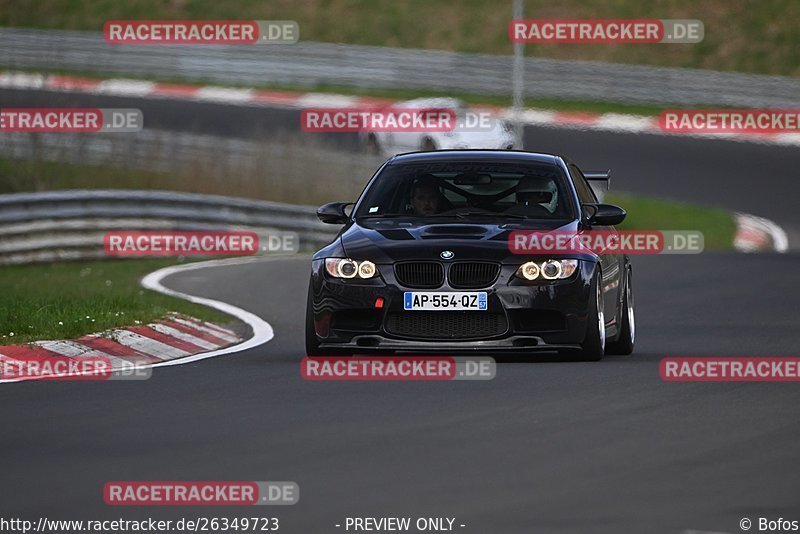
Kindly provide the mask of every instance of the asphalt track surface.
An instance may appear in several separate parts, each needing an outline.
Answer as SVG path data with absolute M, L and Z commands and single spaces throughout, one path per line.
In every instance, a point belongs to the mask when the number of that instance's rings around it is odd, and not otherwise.
M 588 364 L 537 360 L 500 364 L 495 380 L 483 382 L 421 383 L 307 383 L 300 378 L 299 361 L 304 353 L 302 327 L 309 267 L 307 258 L 281 259 L 197 270 L 171 276 L 163 283 L 176 290 L 229 302 L 261 316 L 274 327 L 275 339 L 247 352 L 156 371 L 144 382 L 7 384 L 0 389 L 3 422 L 0 440 L 0 517 L 79 519 L 278 516 L 284 533 L 337 533 L 346 516 L 455 517 L 463 532 L 682 532 L 690 529 L 738 533 L 740 518 L 800 519 L 800 391 L 795 384 L 673 384 L 660 380 L 658 365 L 663 356 L 724 355 L 796 355 L 800 340 L 800 289 L 796 283 L 800 260 L 796 253 L 753 255 L 707 253 L 696 256 L 634 257 L 638 334 L 636 354 Z M 614 167 L 618 188 L 730 207 L 770 217 L 789 228 L 800 228 L 796 207 L 798 149 L 737 143 L 529 128 L 527 135 L 541 135 L 536 148 L 558 150 L 586 167 Z M 102 502 L 102 486 L 109 480 L 292 480 L 300 485 L 300 502 L 292 507 L 224 508 L 110 508 Z
M 0 389 L 3 410 L 2 465 L 4 486 L 0 517 L 117 518 L 277 514 L 287 532 L 335 532 L 346 516 L 400 515 L 456 517 L 468 532 L 680 532 L 689 529 L 735 532 L 741 516 L 795 517 L 799 514 L 800 392 L 796 384 L 675 384 L 661 381 L 657 364 L 664 355 L 792 355 L 800 343 L 796 256 L 730 254 L 636 258 L 638 345 L 633 357 L 609 357 L 598 363 L 529 362 L 500 364 L 495 380 L 483 382 L 423 383 L 307 383 L 300 378 L 299 361 L 303 354 L 302 325 L 308 269 L 307 258 L 277 260 L 193 271 L 166 278 L 165 284 L 180 291 L 223 300 L 258 314 L 272 324 L 276 337 L 266 345 L 243 353 L 157 371 L 144 382 L 9 384 Z M 156 508 L 111 508 L 102 503 L 102 485 L 109 480 L 239 480 L 296 480 L 302 490 L 299 504 L 290 507 L 246 509 Z M 771 273 L 755 284 L 753 273 Z

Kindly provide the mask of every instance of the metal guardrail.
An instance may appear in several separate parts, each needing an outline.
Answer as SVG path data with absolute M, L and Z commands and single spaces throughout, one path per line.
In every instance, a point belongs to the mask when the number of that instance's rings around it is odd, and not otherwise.
M 399 88 L 449 91 L 478 94 L 511 95 L 512 57 L 438 51 L 305 42 L 284 46 L 135 46 L 107 45 L 100 32 L 85 32 L 0 28 L 0 68 L 52 69 L 201 80 L 217 83 L 258 85 L 285 84 L 308 86 L 324 84 L 365 88 Z M 525 65 L 524 91 L 526 96 L 535 97 L 600 101 L 691 105 L 706 104 L 775 108 L 800 106 L 800 79 L 794 78 L 688 69 L 615 64 L 591 61 L 566 61 L 527 57 Z
M 300 248 L 306 250 L 317 248 L 331 241 L 340 228 L 322 223 L 316 217 L 314 207 L 222 196 L 162 191 L 106 190 L 68 190 L 48 192 L 0 195 L 0 264 L 18 264 L 34 262 L 100 258 L 104 256 L 103 235 L 112 230 L 251 230 L 263 236 L 281 232 L 297 233 Z

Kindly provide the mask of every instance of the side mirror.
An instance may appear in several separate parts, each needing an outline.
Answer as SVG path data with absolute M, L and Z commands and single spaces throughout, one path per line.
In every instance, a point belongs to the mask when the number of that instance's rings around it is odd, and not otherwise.
M 625 210 L 617 206 L 609 204 L 588 204 L 583 206 L 588 213 L 586 219 L 589 224 L 595 224 L 603 226 L 610 226 L 620 224 L 625 218 L 627 214 Z
M 319 219 L 324 223 L 333 224 L 344 224 L 348 222 L 349 218 L 345 211 L 346 207 L 352 204 L 347 202 L 333 202 L 324 205 L 317 209 L 316 214 Z

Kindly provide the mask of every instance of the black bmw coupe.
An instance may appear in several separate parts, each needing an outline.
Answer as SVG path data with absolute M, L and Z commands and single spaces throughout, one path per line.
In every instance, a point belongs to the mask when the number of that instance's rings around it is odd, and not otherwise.
M 391 353 L 468 355 L 480 352 L 512 355 L 551 350 L 577 359 L 598 360 L 605 354 L 630 354 L 634 348 L 635 330 L 632 271 L 628 255 L 581 250 L 554 254 L 522 253 L 510 245 L 511 236 L 524 232 L 581 232 L 598 229 L 610 231 L 626 217 L 624 209 L 599 202 L 588 179 L 608 179 L 608 173 L 584 173 L 573 163 L 561 156 L 509 150 L 457 150 L 409 153 L 392 157 L 379 168 L 355 203 L 334 202 L 323 206 L 316 213 L 323 222 L 344 225 L 334 241 L 314 254 L 307 302 L 306 347 L 308 356 Z

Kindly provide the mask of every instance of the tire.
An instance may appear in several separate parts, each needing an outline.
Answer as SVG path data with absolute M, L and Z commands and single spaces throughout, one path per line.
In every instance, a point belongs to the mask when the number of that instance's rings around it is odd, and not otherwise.
M 629 355 L 634 351 L 635 337 L 635 329 L 634 298 L 632 284 L 632 271 L 629 267 L 626 277 L 625 290 L 623 301 L 623 305 L 620 312 L 621 318 L 620 325 L 620 332 L 617 340 L 608 344 L 606 353 L 617 355 Z
M 578 355 L 580 360 L 585 361 L 600 361 L 604 355 L 606 342 L 605 335 L 605 321 L 603 303 L 603 294 L 601 288 L 600 273 L 598 272 L 594 277 L 591 287 L 592 298 L 590 298 L 589 307 L 587 315 L 587 328 L 584 340 L 581 344 L 581 349 Z
M 309 284 L 306 311 L 305 338 L 306 352 L 306 356 L 320 356 L 319 343 L 314 326 L 312 291 L 312 286 L 310 282 Z

